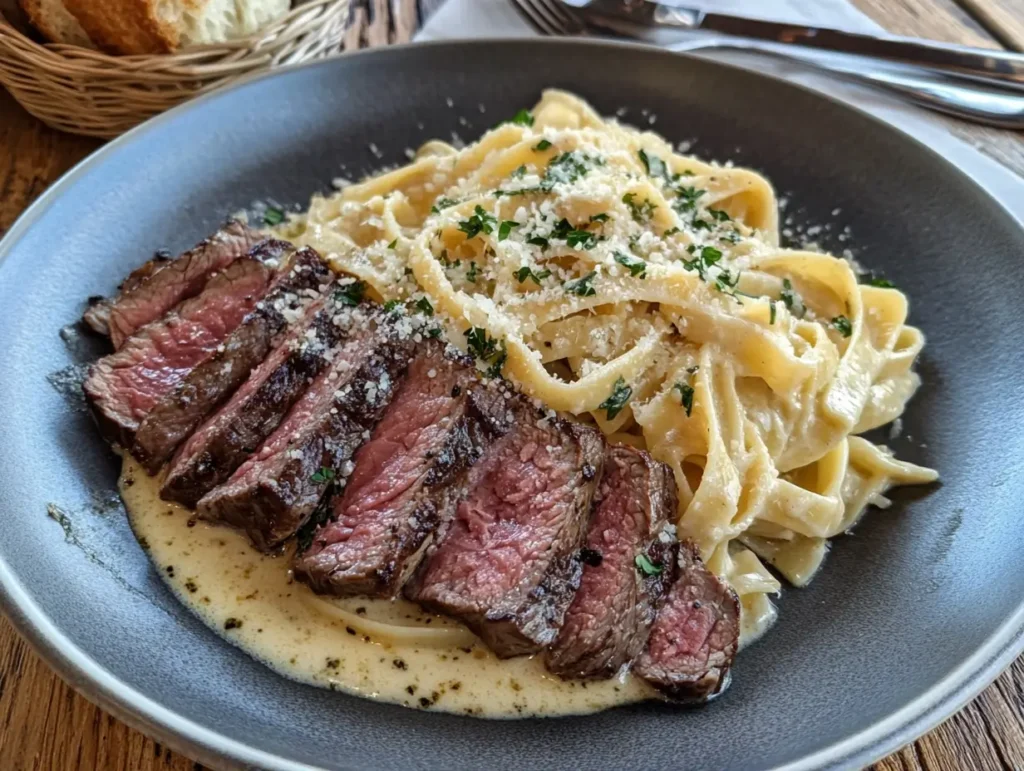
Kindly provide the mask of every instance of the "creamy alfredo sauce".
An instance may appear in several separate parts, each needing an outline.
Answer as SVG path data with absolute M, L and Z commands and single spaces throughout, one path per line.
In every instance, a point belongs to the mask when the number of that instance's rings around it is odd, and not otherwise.
M 289 576 L 289 555 L 267 556 L 252 549 L 244 535 L 230 528 L 198 521 L 189 509 L 159 499 L 159 478 L 151 478 L 126 454 L 119 486 L 136 536 L 178 598 L 216 632 L 284 676 L 314 685 L 413 707 L 489 717 L 518 717 L 592 712 L 615 705 L 655 697 L 654 691 L 636 677 L 587 683 L 561 680 L 547 672 L 540 656 L 498 660 L 468 629 L 444 617 L 429 615 L 410 602 L 359 598 L 326 600 Z

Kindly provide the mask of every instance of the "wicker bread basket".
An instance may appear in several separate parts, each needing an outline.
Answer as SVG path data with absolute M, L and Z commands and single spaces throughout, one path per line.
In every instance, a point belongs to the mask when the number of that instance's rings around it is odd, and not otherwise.
M 326 57 L 339 52 L 349 15 L 349 0 L 310 0 L 298 4 L 284 17 L 249 37 L 220 44 L 193 47 L 179 53 L 159 55 L 114 56 L 72 45 L 38 44 L 14 27 L 0 13 L 0 82 L 26 110 L 50 126 L 66 132 L 112 139 L 141 122 L 197 94 L 213 90 L 243 76 L 278 66 Z

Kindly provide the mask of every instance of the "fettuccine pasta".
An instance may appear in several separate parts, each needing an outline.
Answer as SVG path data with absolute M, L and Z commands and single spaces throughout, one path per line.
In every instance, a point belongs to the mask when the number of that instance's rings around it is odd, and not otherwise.
M 548 90 L 539 103 L 460 151 L 437 140 L 424 145 L 408 165 L 312 200 L 308 213 L 284 225 L 285 235 L 321 250 L 337 268 L 363 279 L 376 299 L 441 319 L 452 342 L 477 356 L 482 370 L 508 378 L 547 407 L 593 422 L 612 440 L 643 447 L 673 469 L 679 492 L 678 534 L 695 542 L 708 566 L 731 584 L 741 599 L 744 641 L 754 639 L 775 618 L 770 596 L 781 589 L 777 574 L 798 587 L 808 583 L 825 556 L 829 539 L 852 527 L 867 505 L 886 506 L 885 492 L 891 485 L 929 483 L 937 473 L 897 459 L 856 435 L 896 419 L 920 382 L 911 367 L 924 342 L 919 330 L 906 325 L 907 299 L 891 286 L 862 284 L 848 261 L 827 254 L 779 248 L 778 204 L 769 181 L 749 170 L 712 165 L 678 153 L 663 138 L 601 118 L 580 98 Z

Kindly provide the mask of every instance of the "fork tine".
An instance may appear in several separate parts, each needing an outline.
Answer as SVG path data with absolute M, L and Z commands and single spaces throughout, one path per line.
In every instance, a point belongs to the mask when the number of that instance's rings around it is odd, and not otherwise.
M 576 25 L 553 5 L 545 0 L 512 0 L 515 5 L 542 34 L 555 35 L 572 34 Z
M 568 33 L 577 33 L 585 31 L 585 26 L 575 12 L 559 0 L 535 0 L 538 4 L 546 6 L 552 15 L 560 20 L 562 28 Z
M 558 35 L 563 34 L 560 26 L 548 19 L 547 16 L 534 6 L 531 0 L 511 0 L 516 9 L 535 29 L 543 35 Z

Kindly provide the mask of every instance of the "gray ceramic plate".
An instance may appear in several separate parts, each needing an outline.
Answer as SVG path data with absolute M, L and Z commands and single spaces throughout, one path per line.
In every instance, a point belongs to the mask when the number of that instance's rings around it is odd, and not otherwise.
M 1022 649 L 1024 521 L 1024 476 L 1017 471 L 1024 456 L 1024 322 L 1016 286 L 1024 240 L 1022 225 L 940 155 L 857 111 L 787 84 L 732 67 L 630 46 L 543 41 L 491 42 L 410 47 L 362 54 L 262 78 L 182 107 L 105 148 L 49 191 L 0 244 L 0 396 L 3 406 L 0 441 L 0 598 L 16 625 L 66 678 L 103 705 L 197 757 L 271 768 L 623 768 L 688 767 L 735 769 L 861 765 L 929 728 L 979 690 Z M 698 137 L 700 153 L 754 165 L 788 193 L 799 220 L 827 221 L 838 206 L 865 266 L 882 271 L 913 298 L 912 319 L 930 338 L 919 365 L 925 384 L 905 415 L 905 432 L 894 444 L 903 457 L 940 469 L 942 486 L 897 492 L 892 510 L 872 513 L 853 536 L 837 539 L 825 570 L 808 590 L 785 593 L 778 627 L 737 661 L 733 688 L 712 706 L 687 713 L 653 703 L 577 718 L 492 722 L 409 710 L 306 687 L 283 679 L 214 635 L 174 602 L 132 537 L 113 490 L 118 466 L 69 390 L 66 367 L 94 355 L 90 341 L 61 328 L 77 320 L 86 295 L 108 293 L 122 276 L 159 246 L 180 250 L 212 230 L 224 216 L 263 198 L 298 205 L 339 175 L 355 176 L 404 159 L 404 150 L 430 137 L 472 136 L 535 100 L 546 85 L 574 89 L 607 114 L 625 106 L 637 121 L 642 107 L 658 115 L 656 128 L 673 141 Z M 824 234 L 824 247 L 847 246 Z

